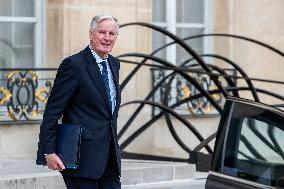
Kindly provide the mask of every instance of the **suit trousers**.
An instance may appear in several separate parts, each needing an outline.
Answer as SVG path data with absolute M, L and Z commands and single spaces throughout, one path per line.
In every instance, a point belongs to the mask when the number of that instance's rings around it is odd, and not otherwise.
M 109 150 L 108 158 L 105 170 L 102 176 L 98 179 L 83 178 L 68 176 L 63 176 L 64 181 L 67 188 L 68 189 L 121 189 L 121 185 L 119 173 L 115 154 L 114 143 L 112 138 L 110 145 L 111 143 Z

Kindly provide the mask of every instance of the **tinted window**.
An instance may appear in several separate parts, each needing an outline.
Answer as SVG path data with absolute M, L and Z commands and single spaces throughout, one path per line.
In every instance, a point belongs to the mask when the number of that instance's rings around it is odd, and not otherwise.
M 284 175 L 284 129 L 283 131 L 284 124 L 284 120 L 282 116 L 276 113 L 257 107 L 236 103 L 234 109 L 230 123 L 227 138 L 224 160 L 223 159 L 224 165 L 221 169 L 222 172 L 228 175 L 241 178 L 263 184 L 274 186 L 278 178 Z

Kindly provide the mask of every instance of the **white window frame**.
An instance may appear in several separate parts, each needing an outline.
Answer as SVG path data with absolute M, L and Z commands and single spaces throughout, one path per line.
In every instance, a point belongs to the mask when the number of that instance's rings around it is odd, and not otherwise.
M 204 0 L 204 24 L 198 23 L 194 23 L 184 24 L 176 23 L 176 11 L 177 1 L 175 0 L 165 0 L 166 6 L 166 22 L 153 22 L 153 25 L 154 24 L 161 27 L 166 27 L 168 31 L 169 31 L 174 34 L 176 34 L 176 30 L 178 27 L 189 28 L 202 28 L 204 29 L 204 33 L 211 33 L 212 31 L 213 21 L 212 16 L 213 18 L 213 8 L 214 0 Z M 166 60 L 170 62 L 176 64 L 176 45 L 172 45 L 166 49 L 166 55 L 167 53 Z M 213 41 L 211 37 L 205 37 L 203 41 L 204 52 L 208 53 L 213 52 Z M 167 36 L 166 43 L 173 41 L 168 37 Z
M 165 8 L 166 12 L 166 21 L 164 22 L 151 22 L 155 25 L 165 28 L 172 33 L 176 35 L 177 31 L 177 28 L 198 28 L 203 29 L 204 33 L 210 33 L 212 32 L 213 20 L 213 8 L 214 0 L 204 0 L 204 23 L 177 23 L 176 20 L 177 15 L 176 14 L 177 0 L 165 0 L 166 6 Z M 177 45 L 174 44 L 166 48 L 166 57 L 164 57 L 166 60 L 173 64 L 178 64 L 177 59 L 177 53 L 176 51 Z M 213 41 L 212 37 L 204 37 L 203 40 L 203 52 L 208 53 L 212 53 L 213 51 Z M 181 114 L 186 115 L 189 113 L 186 111 L 181 106 L 181 110 L 176 110 Z M 173 40 L 168 37 L 166 39 L 166 44 L 167 44 L 171 42 Z M 176 91 L 172 89 L 171 94 L 172 96 L 176 96 Z M 206 63 L 213 63 L 212 59 L 208 59 L 210 60 L 206 60 Z M 174 81 L 172 84 L 172 88 L 176 88 L 176 84 Z M 171 100 L 174 101 L 174 99 Z
M 0 16 L 0 23 L 6 22 L 11 23 L 34 23 L 35 25 L 35 31 L 34 38 L 35 44 L 34 51 L 35 57 L 34 55 L 35 68 L 43 67 L 45 64 L 44 51 L 45 53 L 45 37 L 44 33 L 45 29 L 45 0 L 35 0 L 35 16 L 33 17 L 28 17 L 8 16 Z

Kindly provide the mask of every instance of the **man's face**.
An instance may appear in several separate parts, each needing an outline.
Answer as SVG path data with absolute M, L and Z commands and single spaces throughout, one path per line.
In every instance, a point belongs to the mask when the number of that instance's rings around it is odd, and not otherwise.
M 117 35 L 117 23 L 113 20 L 104 20 L 99 23 L 97 23 L 96 28 L 96 29 L 92 31 L 91 30 L 89 34 L 91 46 L 94 51 L 102 58 L 104 59 L 112 49 L 116 41 Z

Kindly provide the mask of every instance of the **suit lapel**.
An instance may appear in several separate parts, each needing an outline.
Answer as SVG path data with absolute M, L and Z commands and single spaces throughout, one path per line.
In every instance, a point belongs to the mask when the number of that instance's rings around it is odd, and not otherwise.
M 102 80 L 101 73 L 99 67 L 96 62 L 96 61 L 91 52 L 88 46 L 85 50 L 86 58 L 87 61 L 85 65 L 90 76 L 93 81 L 97 87 L 105 102 L 106 106 L 109 111 L 111 111 L 110 108 L 109 104 L 108 97 L 104 83 L 103 78 Z

